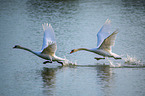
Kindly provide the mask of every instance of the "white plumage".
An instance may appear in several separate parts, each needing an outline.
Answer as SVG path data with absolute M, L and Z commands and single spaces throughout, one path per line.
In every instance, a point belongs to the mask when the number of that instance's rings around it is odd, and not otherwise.
M 48 23 L 43 23 L 45 24 L 42 24 L 44 32 L 43 43 L 41 51 L 35 52 L 37 51 L 33 51 L 27 48 L 19 46 L 20 45 L 14 45 L 16 46 L 12 48 L 15 48 L 22 49 L 30 52 L 44 59 L 45 59 L 49 61 L 45 61 L 44 64 L 47 63 L 52 63 L 52 61 L 57 61 L 57 62 L 62 64 L 63 66 L 63 64 L 66 59 L 61 58 L 56 56 L 55 53 L 57 49 L 57 44 L 56 44 L 54 31 L 51 25 L 50 26 L 50 23 L 48 27 Z
M 95 53 L 100 55 L 104 57 L 104 58 L 102 58 L 94 58 L 98 60 L 102 59 L 106 59 L 105 58 L 106 57 L 113 57 L 115 59 L 120 59 L 122 58 L 118 55 L 114 53 L 113 54 L 111 48 L 115 43 L 116 35 L 118 32 L 118 30 L 115 31 L 111 34 L 110 32 L 111 24 L 110 24 L 111 22 L 108 18 L 105 23 L 100 30 L 97 35 L 97 47 L 95 48 L 90 49 L 84 48 L 73 49 L 70 53 L 76 52 L 82 50 L 83 50 Z
M 111 23 L 110 25 L 111 22 L 108 18 L 105 23 L 97 34 L 97 48 L 103 43 L 104 39 L 108 37 L 110 35 L 110 31 Z

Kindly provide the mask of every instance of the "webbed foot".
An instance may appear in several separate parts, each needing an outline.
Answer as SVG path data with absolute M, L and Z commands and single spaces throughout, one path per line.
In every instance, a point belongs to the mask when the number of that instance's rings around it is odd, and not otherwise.
M 95 57 L 94 59 L 98 60 L 102 59 L 106 59 L 104 58 L 99 58 Z
M 43 62 L 43 64 L 50 63 L 52 63 L 52 61 L 47 61 Z

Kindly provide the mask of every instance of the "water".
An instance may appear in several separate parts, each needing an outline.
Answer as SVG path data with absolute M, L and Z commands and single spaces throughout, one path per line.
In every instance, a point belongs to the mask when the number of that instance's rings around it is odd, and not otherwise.
M 84 0 L 47 0 L 12 0 L 1 0 L 0 3 L 0 61 L 0 95 L 3 96 L 72 96 L 145 96 L 144 86 L 145 88 L 145 58 L 145 43 L 144 39 L 145 37 L 144 33 L 145 27 L 145 2 L 142 0 Z M 15 50 L 11 48 L 16 44 L 38 51 L 41 49 L 43 36 L 42 25 L 45 21 L 51 24 L 55 31 L 58 48 L 56 54 L 61 57 L 65 57 L 73 62 L 77 62 L 78 66 L 68 66 L 62 67 L 57 63 L 42 65 L 44 60 L 29 53 L 22 50 Z M 119 30 L 115 45 L 113 48 L 113 52 L 122 56 L 123 56 L 123 60 L 118 60 L 116 61 L 112 59 L 96 61 L 93 57 L 98 57 L 98 55 L 91 53 L 82 51 L 72 54 L 68 54 L 72 49 L 82 47 L 88 48 L 92 48 L 96 47 L 96 35 L 100 28 L 104 23 L 107 18 L 111 19 L 112 23 L 112 33 L 117 27 Z

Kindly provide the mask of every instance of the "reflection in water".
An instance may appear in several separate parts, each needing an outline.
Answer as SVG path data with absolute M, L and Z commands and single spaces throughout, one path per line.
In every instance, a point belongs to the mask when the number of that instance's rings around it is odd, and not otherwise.
M 72 96 L 86 96 L 87 92 L 89 94 L 87 96 L 144 96 L 145 92 L 143 89 L 145 88 L 145 75 L 142 73 L 145 73 L 145 68 L 111 68 L 108 66 L 100 65 L 96 67 L 84 67 L 68 68 L 65 70 L 58 72 L 60 68 L 43 68 L 40 63 L 36 65 L 34 60 L 37 60 L 37 63 L 41 62 L 35 56 L 36 59 L 29 59 L 34 57 L 29 54 L 24 54 L 21 51 L 17 52 L 13 51 L 11 47 L 15 44 L 28 44 L 32 49 L 39 48 L 38 44 L 42 44 L 42 39 L 43 35 L 42 30 L 41 24 L 45 22 L 51 23 L 54 28 L 56 34 L 56 38 L 58 45 L 58 51 L 57 55 L 63 57 L 64 54 L 69 60 L 73 61 L 77 60 L 78 64 L 95 64 L 96 62 L 100 63 L 102 61 L 93 61 L 94 55 L 86 52 L 83 52 L 72 55 L 66 54 L 68 52 L 73 48 L 84 47 L 92 47 L 96 46 L 96 35 L 99 29 L 107 18 L 110 18 L 115 29 L 119 27 L 119 34 L 117 38 L 117 42 L 113 50 L 119 54 L 127 54 L 130 56 L 134 56 L 138 58 L 143 61 L 143 64 L 145 64 L 145 50 L 144 52 L 145 46 L 144 24 L 145 20 L 145 5 L 144 0 L 20 0 L 4 0 L 7 2 L 0 2 L 1 8 L 0 13 L 1 11 L 0 21 L 1 19 L 0 34 L 1 53 L 0 68 L 1 76 L 0 83 L 0 95 L 7 96 L 11 95 L 16 96 L 66 96 L 70 96 L 75 93 L 76 94 Z M 41 75 L 37 75 L 34 71 L 42 69 Z M 15 78 L 18 72 L 22 73 L 19 78 L 20 79 Z M 26 64 L 27 60 L 30 60 L 31 64 Z M 32 42 L 36 40 L 36 42 Z M 69 93 L 68 95 L 65 93 Z
M 96 67 L 97 71 L 97 76 L 102 80 L 100 82 L 102 86 L 105 96 L 111 96 L 111 90 L 110 90 L 112 86 L 111 85 L 111 84 L 113 80 L 112 81 L 113 77 L 112 74 L 113 76 L 113 74 L 111 69 L 109 65 L 99 65 Z
M 53 86 L 53 85 L 55 81 L 55 75 L 56 69 L 50 68 L 46 68 L 44 67 L 41 74 L 42 76 L 43 81 L 44 83 L 44 87 L 48 87 L 46 86 L 50 87 Z
M 107 81 L 108 83 L 109 79 L 110 75 L 111 76 L 110 70 L 110 66 L 108 65 L 99 65 L 96 67 L 97 71 L 98 74 L 96 75 L 100 76 L 98 77 L 102 79 L 100 80 Z
M 55 83 L 56 77 L 55 79 L 56 73 L 56 72 L 59 68 L 63 68 L 62 67 L 56 68 L 47 68 L 45 66 L 41 72 L 41 74 L 44 84 L 43 82 L 44 91 L 43 89 L 44 94 L 49 94 L 49 95 L 53 93 L 54 92 L 50 92 L 52 91 L 52 89 L 50 89 L 55 87 Z

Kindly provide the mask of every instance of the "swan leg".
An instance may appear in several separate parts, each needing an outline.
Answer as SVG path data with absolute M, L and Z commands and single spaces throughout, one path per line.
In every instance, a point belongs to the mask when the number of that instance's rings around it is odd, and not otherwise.
M 50 63 L 52 63 L 52 61 L 47 61 L 43 62 L 43 64 Z
M 102 59 L 106 59 L 104 58 L 106 57 L 102 58 L 95 57 L 94 59 L 98 60 Z
M 61 61 L 56 61 L 59 63 L 63 65 L 63 62 Z

